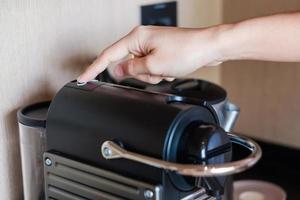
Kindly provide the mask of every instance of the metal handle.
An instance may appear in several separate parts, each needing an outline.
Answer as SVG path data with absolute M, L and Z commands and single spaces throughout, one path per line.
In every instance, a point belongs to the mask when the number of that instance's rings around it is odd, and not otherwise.
M 232 134 L 227 134 L 232 142 L 243 146 L 251 151 L 251 154 L 247 157 L 240 160 L 227 163 L 219 164 L 200 165 L 190 164 L 184 164 L 174 163 L 154 158 L 136 153 L 128 151 L 121 147 L 113 141 L 106 141 L 103 143 L 101 148 L 103 157 L 107 159 L 115 159 L 122 158 L 127 159 L 138 162 L 155 167 L 167 170 L 174 171 L 182 175 L 198 177 L 203 176 L 219 176 L 235 174 L 243 171 L 253 166 L 261 158 L 262 152 L 260 147 L 257 143 L 250 139 L 246 137 L 239 136 Z

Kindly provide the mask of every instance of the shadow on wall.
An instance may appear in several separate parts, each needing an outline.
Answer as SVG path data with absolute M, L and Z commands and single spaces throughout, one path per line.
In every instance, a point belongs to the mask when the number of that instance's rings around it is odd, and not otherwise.
M 7 172 L 12 181 L 9 182 L 9 184 L 15 184 L 8 187 L 14 188 L 14 194 L 12 194 L 13 198 L 14 199 L 22 199 L 24 198 L 19 196 L 21 195 L 23 190 L 22 185 L 21 161 L 20 156 L 20 143 L 18 129 L 17 110 L 18 112 L 19 108 L 12 110 L 5 115 L 5 119 L 6 129 L 9 130 L 9 134 L 7 134 L 7 143 L 8 149 L 7 147 L 6 157 L 7 155 L 6 161 L 8 164 L 9 168 Z M 55 92 L 48 87 L 48 84 L 45 80 L 39 92 L 32 94 L 25 101 L 23 106 L 37 102 L 50 100 L 54 93 Z M 18 195 L 18 196 L 13 196 L 14 195 Z
M 21 103 L 18 104 L 22 107 L 27 105 L 32 104 L 43 101 L 48 101 L 52 99 L 59 88 L 63 86 L 66 82 L 71 81 L 70 79 L 74 78 L 74 74 L 78 74 L 94 60 L 96 56 L 90 56 L 86 54 L 77 54 L 69 57 L 61 62 L 59 67 L 55 70 L 49 70 L 50 74 L 44 75 L 35 81 L 39 83 L 37 88 L 35 88 L 34 92 L 29 90 L 23 98 Z M 8 183 L 13 185 L 8 186 L 14 189 L 14 194 L 11 194 L 13 199 L 22 199 L 23 190 L 22 183 L 21 161 L 20 156 L 20 142 L 18 128 L 17 112 L 21 107 L 17 108 L 16 108 L 5 114 L 5 119 L 6 129 L 10 132 L 7 135 L 7 144 L 6 161 L 10 167 L 7 171 L 8 175 L 6 175 L 13 180 Z M 55 81 L 53 84 L 53 79 Z
M 72 70 L 72 72 L 71 74 L 78 72 L 78 74 L 81 72 L 94 61 L 97 57 L 98 56 L 82 53 L 81 54 L 73 55 L 66 59 L 61 63 L 61 69 L 65 72 L 70 74 L 70 70 Z

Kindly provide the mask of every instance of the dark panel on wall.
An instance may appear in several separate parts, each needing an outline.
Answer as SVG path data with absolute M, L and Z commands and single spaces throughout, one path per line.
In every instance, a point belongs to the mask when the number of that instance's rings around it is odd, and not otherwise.
M 170 2 L 166 3 L 162 3 L 149 5 L 141 6 L 141 24 L 144 25 L 151 25 L 170 26 L 177 26 L 177 2 Z

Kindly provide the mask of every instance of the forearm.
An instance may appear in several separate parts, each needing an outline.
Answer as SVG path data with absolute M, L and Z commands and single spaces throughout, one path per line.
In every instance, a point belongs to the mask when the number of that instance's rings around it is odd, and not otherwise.
M 255 60 L 278 61 L 296 62 L 300 61 L 300 12 L 296 13 L 288 14 L 280 14 L 271 16 L 252 19 L 230 25 L 221 25 L 220 28 L 219 40 L 224 61 L 229 60 L 240 60 L 244 59 Z
M 195 29 L 186 29 L 170 27 L 141 26 L 136 28 L 121 39 L 104 50 L 93 63 L 78 79 L 79 82 L 87 82 L 106 69 L 109 64 L 119 61 L 129 54 L 134 54 L 133 58 L 121 62 L 114 68 L 113 73 L 118 76 L 120 80 L 125 77 L 134 77 L 146 82 L 152 83 L 156 83 L 164 79 L 171 80 L 175 77 L 181 77 L 193 72 L 199 67 L 208 66 L 212 66 L 228 60 L 238 60 L 245 59 L 275 61 L 281 61 L 300 62 L 300 12 L 297 13 L 276 15 L 248 20 L 236 24 L 222 25 L 207 28 Z

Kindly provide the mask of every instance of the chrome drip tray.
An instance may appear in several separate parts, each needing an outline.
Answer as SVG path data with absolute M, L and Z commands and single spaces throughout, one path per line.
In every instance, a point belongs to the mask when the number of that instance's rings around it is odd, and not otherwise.
M 45 192 L 46 200 L 76 200 L 87 200 L 85 199 L 94 200 L 136 200 L 162 200 L 162 188 L 158 185 L 153 185 L 132 179 L 101 169 L 85 164 L 51 153 L 45 153 L 44 156 Z

